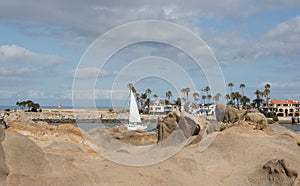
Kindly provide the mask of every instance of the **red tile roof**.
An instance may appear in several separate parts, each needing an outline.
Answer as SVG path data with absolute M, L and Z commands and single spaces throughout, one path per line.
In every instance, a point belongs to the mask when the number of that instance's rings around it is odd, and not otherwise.
M 271 100 L 269 101 L 273 104 L 291 104 L 287 101 L 283 100 Z
M 287 101 L 291 104 L 300 104 L 300 102 L 298 101 L 293 100 L 289 100 Z
M 299 101 L 289 100 L 271 100 L 269 101 L 273 104 L 295 104 L 293 105 L 299 104 L 300 106 L 300 102 Z

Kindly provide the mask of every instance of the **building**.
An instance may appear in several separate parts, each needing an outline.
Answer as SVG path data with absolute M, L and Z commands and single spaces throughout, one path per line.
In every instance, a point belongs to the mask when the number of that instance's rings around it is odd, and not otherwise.
M 264 102 L 262 108 L 264 112 L 269 113 L 273 113 L 278 116 L 283 117 L 299 117 L 299 112 L 300 114 L 299 107 L 300 103 L 299 101 L 289 100 L 269 100 L 268 102 Z
M 169 112 L 172 112 L 176 110 L 176 105 L 164 105 L 157 103 L 153 104 L 155 105 L 150 105 L 150 109 L 149 112 L 155 114 L 165 114 Z

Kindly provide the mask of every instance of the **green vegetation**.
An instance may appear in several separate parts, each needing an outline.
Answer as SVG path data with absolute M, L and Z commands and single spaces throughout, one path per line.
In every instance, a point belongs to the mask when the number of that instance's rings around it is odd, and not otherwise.
M 40 106 L 38 103 L 34 103 L 33 101 L 29 100 L 25 101 L 20 101 L 22 102 L 17 101 L 16 104 L 21 109 L 27 108 L 29 112 L 34 112 L 41 111 Z

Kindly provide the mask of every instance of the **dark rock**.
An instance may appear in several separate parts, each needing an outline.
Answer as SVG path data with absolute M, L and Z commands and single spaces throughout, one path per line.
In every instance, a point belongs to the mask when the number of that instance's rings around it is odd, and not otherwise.
M 222 104 L 217 104 L 215 108 L 216 117 L 217 121 L 218 121 L 222 122 L 224 119 L 224 117 L 226 109 L 226 105 Z
M 160 118 L 157 128 L 158 138 L 158 142 L 162 141 L 167 138 L 170 134 L 178 128 L 178 124 L 180 117 L 180 116 L 175 113 L 177 112 L 171 112 L 167 114 L 168 115 L 161 120 Z
M 157 128 L 158 138 L 158 142 L 163 142 L 161 141 L 168 140 L 164 142 L 164 145 L 168 144 L 171 145 L 180 143 L 189 138 L 193 136 L 198 136 L 193 140 L 193 143 L 196 143 L 202 140 L 203 131 L 201 134 L 202 129 L 207 126 L 206 125 L 206 121 L 205 123 L 202 118 L 197 118 L 183 111 L 179 117 L 179 114 L 175 112 L 171 112 L 164 118 L 159 121 L 159 124 Z M 168 139 L 166 139 L 171 136 L 172 139 Z

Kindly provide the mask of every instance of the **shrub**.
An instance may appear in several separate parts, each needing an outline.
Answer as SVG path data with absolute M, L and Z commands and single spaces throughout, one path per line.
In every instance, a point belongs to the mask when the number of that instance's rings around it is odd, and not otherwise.
M 272 117 L 273 121 L 278 121 L 279 120 L 278 117 L 279 116 L 273 115 Z

